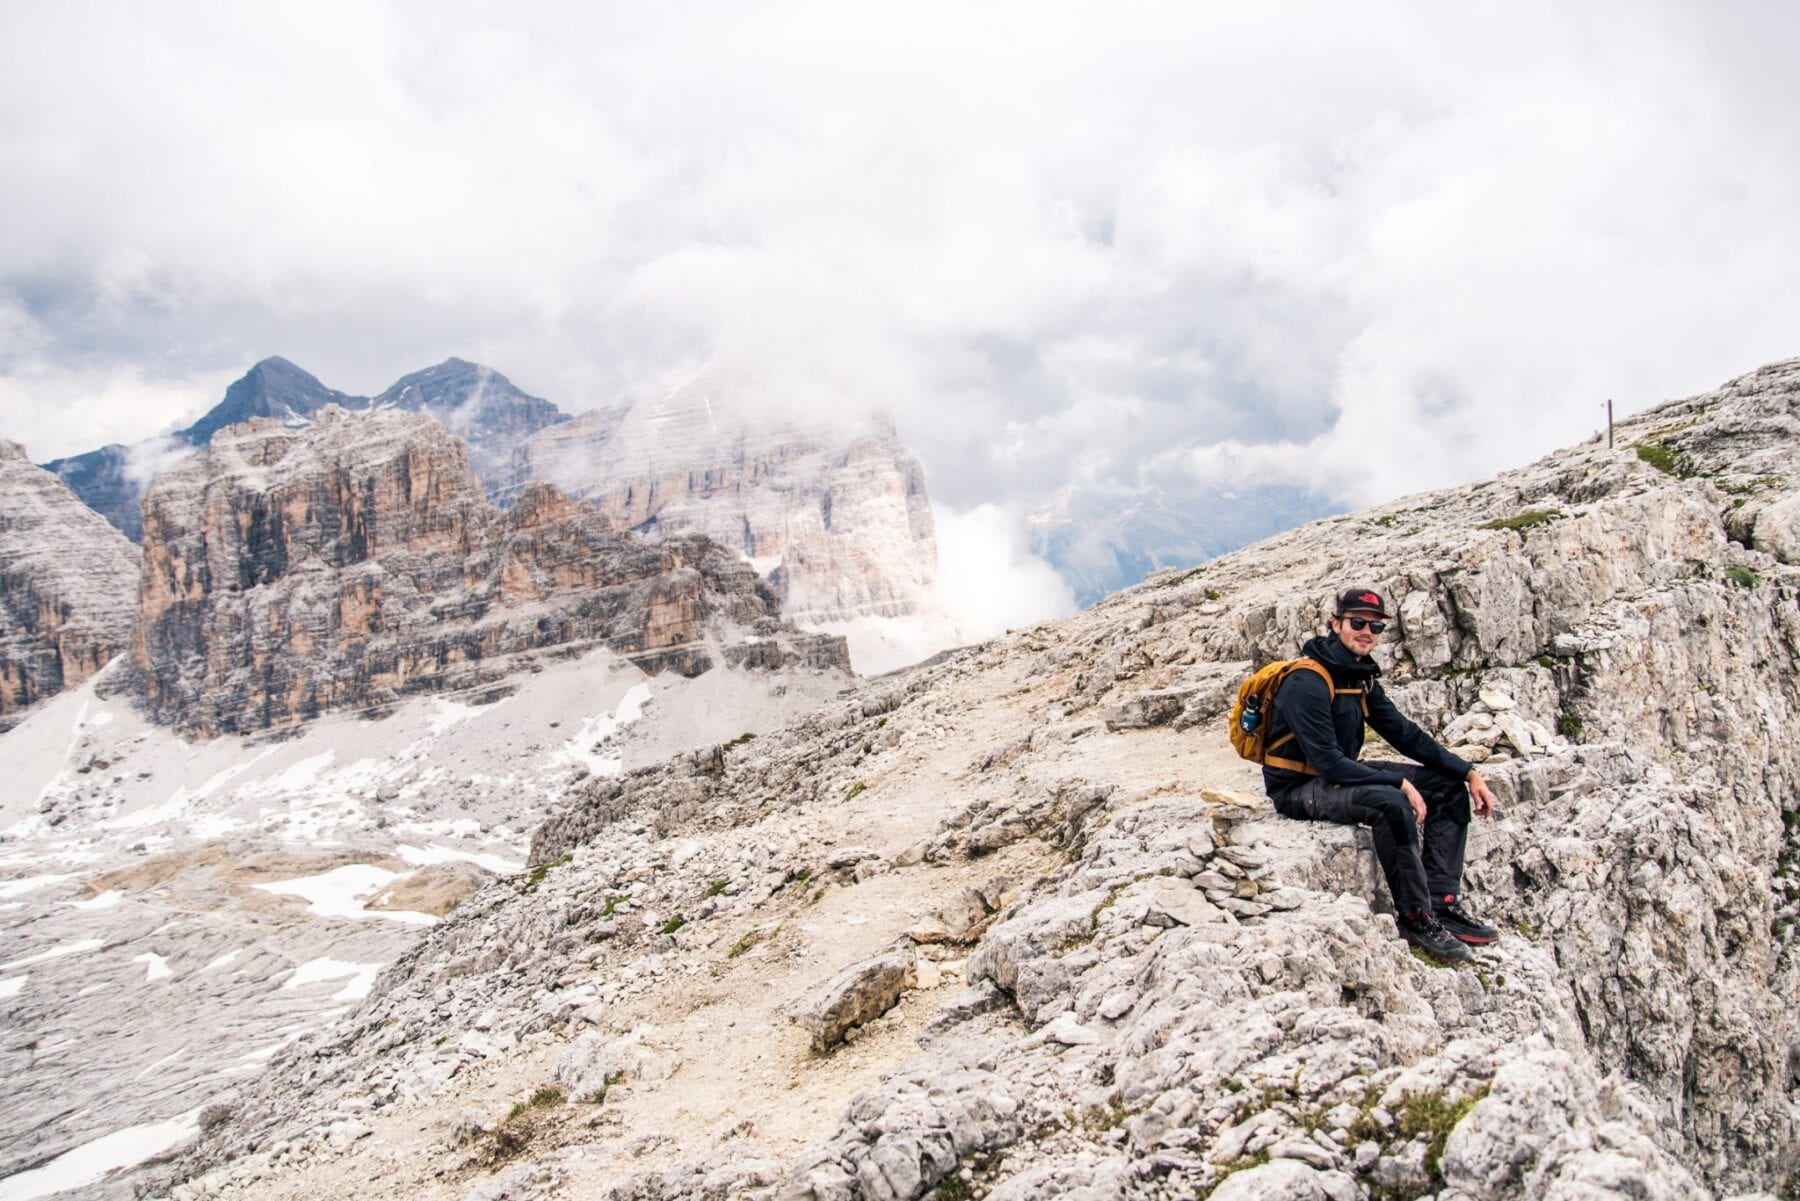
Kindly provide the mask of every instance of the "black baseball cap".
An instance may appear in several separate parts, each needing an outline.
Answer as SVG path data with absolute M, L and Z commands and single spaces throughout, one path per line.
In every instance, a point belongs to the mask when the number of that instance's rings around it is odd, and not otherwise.
M 1385 618 L 1390 616 L 1381 595 L 1372 589 L 1358 587 L 1347 590 L 1338 597 L 1334 615 L 1340 617 L 1351 611 L 1372 612 L 1381 617 Z

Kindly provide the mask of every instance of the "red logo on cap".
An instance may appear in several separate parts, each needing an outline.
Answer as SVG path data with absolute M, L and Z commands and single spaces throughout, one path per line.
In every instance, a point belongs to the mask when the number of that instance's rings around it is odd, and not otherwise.
M 1380 598 L 1372 593 L 1363 593 L 1359 598 L 1361 601 L 1376 605 L 1380 605 Z

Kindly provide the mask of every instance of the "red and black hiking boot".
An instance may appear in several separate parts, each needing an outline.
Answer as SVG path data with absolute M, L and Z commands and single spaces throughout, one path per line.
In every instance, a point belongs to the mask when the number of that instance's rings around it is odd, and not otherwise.
M 1449 934 L 1464 943 L 1472 945 L 1486 945 L 1497 941 L 1499 930 L 1474 918 L 1463 909 L 1457 897 L 1452 895 L 1445 897 L 1434 905 L 1434 916 Z
M 1468 948 L 1428 914 L 1419 914 L 1411 916 L 1399 915 L 1398 924 L 1402 937 L 1432 959 L 1442 963 L 1466 962 L 1474 958 Z

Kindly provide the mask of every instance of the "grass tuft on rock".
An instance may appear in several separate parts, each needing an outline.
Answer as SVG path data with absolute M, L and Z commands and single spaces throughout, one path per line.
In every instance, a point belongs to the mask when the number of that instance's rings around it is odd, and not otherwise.
M 963 1176 L 959 1167 L 940 1180 L 933 1192 L 927 1195 L 939 1201 L 973 1201 L 975 1194 L 973 1188 Z
M 727 952 L 727 959 L 734 959 L 740 956 L 761 942 L 766 937 L 762 930 L 753 928 L 740 936 Z
M 508 1123 L 515 1121 L 534 1109 L 540 1109 L 562 1104 L 565 1099 L 565 1093 L 561 1088 L 553 1085 L 543 1085 L 536 1089 L 527 1100 L 515 1103 L 509 1111 L 505 1119 Z
M 1242 1156 L 1217 1164 L 1219 1174 L 1211 1186 L 1196 1195 L 1202 1201 L 1211 1196 L 1224 1181 L 1237 1173 L 1267 1164 L 1270 1160 L 1269 1151 L 1263 1150 L 1252 1154 Z
M 1455 1101 L 1449 1101 L 1442 1090 L 1405 1094 L 1396 1109 L 1395 1118 L 1400 1131 L 1407 1139 L 1425 1136 L 1429 1139 L 1424 1164 L 1434 1186 L 1440 1186 L 1444 1183 L 1441 1164 L 1445 1147 L 1452 1131 L 1489 1092 L 1489 1086 L 1485 1084 L 1473 1092 Z
M 565 855 L 552 862 L 538 865 L 528 873 L 525 888 L 525 892 L 535 892 L 550 870 L 564 866 L 571 862 L 571 856 Z
M 1697 472 L 1693 460 L 1685 453 L 1665 443 L 1653 441 L 1634 443 L 1635 453 L 1639 459 L 1664 473 L 1679 479 L 1690 479 Z
M 1732 586 L 1748 589 L 1755 589 L 1761 582 L 1759 574 L 1748 566 L 1737 564 L 1727 568 L 1725 572 L 1725 579 Z
M 1523 531 L 1549 524 L 1563 516 L 1558 511 L 1547 509 L 1527 509 L 1511 517 L 1497 518 L 1483 523 L 1477 528 L 1485 530 L 1500 530 Z

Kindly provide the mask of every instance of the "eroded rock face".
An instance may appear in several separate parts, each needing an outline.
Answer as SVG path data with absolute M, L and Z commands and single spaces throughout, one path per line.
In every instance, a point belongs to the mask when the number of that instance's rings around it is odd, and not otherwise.
M 746 566 L 704 538 L 676 539 L 654 546 L 614 530 L 603 516 L 547 487 L 529 490 L 505 513 L 490 507 L 457 439 L 423 415 L 395 411 L 355 414 L 328 408 L 301 430 L 264 420 L 222 430 L 208 449 L 162 476 L 145 500 L 145 563 L 133 653 L 149 709 L 159 719 L 207 735 L 288 725 L 332 708 L 378 709 L 407 694 L 480 686 L 526 666 L 518 657 L 533 650 L 606 644 L 650 671 L 704 672 L 719 653 L 735 664 L 845 666 L 842 641 L 798 634 L 777 622 L 775 602 Z
M 50 473 L 31 464 L 20 445 L 0 439 L 0 731 L 9 727 L 27 706 L 91 676 L 128 645 L 139 568 L 137 550 Z
M 577 497 L 591 498 L 620 527 L 658 537 L 690 532 L 705 534 L 747 557 L 776 586 L 788 617 L 808 623 L 874 616 L 905 616 L 917 611 L 919 593 L 937 574 L 934 527 L 921 466 L 887 422 L 845 429 L 786 421 L 754 421 L 734 406 L 731 381 L 702 380 L 653 402 L 596 411 L 536 435 L 521 448 L 516 470 L 519 481 L 548 481 Z
M 525 393 L 492 369 L 456 358 L 405 376 L 375 398 L 349 395 L 330 388 L 308 372 L 283 358 L 271 357 L 258 362 L 229 386 L 222 400 L 192 425 L 175 433 L 130 445 L 113 444 L 45 464 L 87 504 L 135 543 L 143 540 L 141 501 L 154 478 L 198 448 L 205 448 L 217 430 L 263 418 L 291 428 L 301 428 L 328 405 L 353 411 L 393 409 L 429 414 L 466 442 L 471 466 L 489 493 L 509 502 L 521 490 L 512 484 L 512 461 L 517 447 L 534 432 L 568 419 L 553 403 Z

